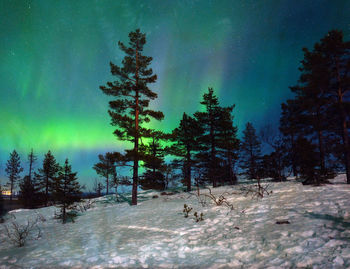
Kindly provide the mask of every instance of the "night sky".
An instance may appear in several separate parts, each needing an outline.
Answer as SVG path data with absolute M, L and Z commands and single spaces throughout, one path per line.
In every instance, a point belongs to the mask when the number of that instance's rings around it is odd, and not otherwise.
M 50 149 L 61 164 L 69 158 L 82 183 L 87 183 L 97 176 L 91 167 L 97 160 L 97 154 L 109 151 L 121 150 L 126 147 L 115 139 L 107 110 L 109 98 L 99 90 L 99 86 L 113 80 L 109 68 L 109 61 L 119 64 L 124 56 L 116 45 L 119 40 L 127 44 L 129 32 L 139 28 L 146 33 L 147 43 L 143 54 L 154 57 L 152 67 L 159 80 L 150 88 L 158 93 L 159 98 L 151 103 L 152 108 L 164 111 L 165 119 L 160 123 L 154 122 L 151 126 L 168 132 L 176 127 L 184 112 L 191 114 L 200 109 L 201 96 L 209 87 L 213 87 L 222 105 L 236 104 L 234 114 L 240 133 L 247 121 L 252 121 L 256 127 L 271 123 L 277 126 L 281 103 L 291 96 L 288 87 L 296 84 L 299 74 L 298 68 L 303 56 L 302 47 L 310 48 L 331 29 L 342 29 L 346 40 L 350 40 L 350 1 L 268 1 L 247 0 L 187 1 L 164 0 L 154 1 L 60 0 L 24 1 L 0 0 L 0 180 L 5 183 L 4 168 L 10 152 L 15 149 L 20 153 L 23 161 L 31 147 L 40 156 L 36 168 L 41 165 L 43 154 Z

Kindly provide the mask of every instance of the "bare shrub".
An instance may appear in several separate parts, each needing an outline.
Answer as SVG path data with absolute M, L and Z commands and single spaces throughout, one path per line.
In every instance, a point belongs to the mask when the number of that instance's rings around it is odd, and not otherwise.
M 202 205 L 205 204 L 200 196 L 208 197 L 209 198 L 214 202 L 216 206 L 225 206 L 232 210 L 234 209 L 233 205 L 229 202 L 225 196 L 226 195 L 230 193 L 226 192 L 225 192 L 219 195 L 218 197 L 213 194 L 210 188 L 206 188 L 209 190 L 209 194 L 200 194 L 198 190 L 197 194 L 199 201 L 203 201 L 201 203 Z
M 4 226 L 6 227 L 5 228 L 6 234 L 10 242 L 14 245 L 18 247 L 23 247 L 29 235 L 35 229 L 39 230 L 38 231 L 38 236 L 37 234 L 36 238 L 40 238 L 41 236 L 41 231 L 39 227 L 37 225 L 39 219 L 37 218 L 36 220 L 32 220 L 28 219 L 26 224 L 22 224 L 22 225 L 15 221 L 13 221 L 9 224 Z
M 197 212 L 194 212 L 194 215 L 196 219 L 196 222 L 202 221 L 205 219 L 203 218 L 204 214 L 202 213 L 201 212 L 199 216 Z
M 252 199 L 257 198 L 257 199 L 265 197 L 263 196 L 272 194 L 272 191 L 268 190 L 269 186 L 269 184 L 268 184 L 265 186 L 261 185 L 260 179 L 259 181 L 258 179 L 258 184 L 254 184 L 253 186 L 246 187 L 242 187 L 241 190 L 245 196 L 252 195 Z

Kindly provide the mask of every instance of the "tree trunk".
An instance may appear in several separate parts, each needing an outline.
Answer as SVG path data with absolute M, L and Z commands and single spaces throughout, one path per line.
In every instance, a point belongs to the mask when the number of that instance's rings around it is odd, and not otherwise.
M 136 58 L 135 62 L 136 66 L 135 75 L 136 80 L 135 87 L 136 94 L 135 95 L 135 131 L 134 150 L 134 154 L 133 175 L 132 196 L 132 205 L 137 205 L 137 197 L 138 177 L 138 158 L 139 158 L 138 154 L 139 126 L 139 102 L 138 81 L 138 68 L 139 70 L 138 61 L 138 43 L 137 41 L 136 52 Z
M 12 201 L 12 197 L 13 193 L 12 195 L 13 189 L 13 184 L 14 186 L 13 182 L 13 179 L 10 179 L 11 184 L 10 185 L 10 201 Z
M 342 102 L 340 102 L 341 115 L 342 119 L 342 137 L 343 143 L 344 157 L 344 161 L 346 170 L 347 184 L 350 184 L 350 161 L 349 142 L 348 132 L 346 118 L 346 113 Z

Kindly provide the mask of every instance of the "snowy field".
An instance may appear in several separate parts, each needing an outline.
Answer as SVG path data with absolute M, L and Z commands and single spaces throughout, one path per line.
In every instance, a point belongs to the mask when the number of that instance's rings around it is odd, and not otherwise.
M 17 210 L 10 213 L 12 219 L 20 223 L 41 213 L 47 220 L 39 223 L 41 238 L 29 238 L 23 248 L 17 248 L 8 243 L 5 235 L 4 224 L 0 224 L 0 268 L 122 268 L 245 268 L 297 268 L 350 268 L 350 186 L 345 184 L 345 176 L 337 176 L 335 184 L 318 187 L 304 186 L 294 181 L 282 183 L 270 183 L 269 187 L 274 193 L 259 200 L 237 194 L 242 185 L 216 188 L 214 194 L 225 193 L 229 203 L 234 205 L 233 211 L 225 206 L 216 206 L 208 200 L 209 204 L 203 208 L 194 192 L 163 196 L 155 192 L 144 192 L 142 202 L 137 206 L 132 207 L 125 203 L 114 204 L 112 196 L 95 199 L 93 207 L 82 213 L 74 223 L 61 224 L 53 216 L 56 209 L 52 207 L 35 210 Z M 185 203 L 193 208 L 188 218 L 184 218 L 183 209 Z M 193 211 L 204 214 L 204 220 L 196 223 Z M 291 224 L 275 224 L 281 220 L 288 220 Z M 32 236 L 37 236 L 36 230 Z M 158 198 L 151 197 L 158 194 Z

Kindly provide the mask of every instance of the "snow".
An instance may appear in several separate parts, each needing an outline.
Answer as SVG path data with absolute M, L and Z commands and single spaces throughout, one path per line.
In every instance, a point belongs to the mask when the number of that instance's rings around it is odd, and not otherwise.
M 224 268 L 249 267 L 256 268 L 306 267 L 325 268 L 350 268 L 350 186 L 345 184 L 345 175 L 340 175 L 334 180 L 335 184 L 316 187 L 303 185 L 292 180 L 281 183 L 267 183 L 272 194 L 258 200 L 238 194 L 242 185 L 215 188 L 211 191 L 217 196 L 225 192 L 228 202 L 234 205 L 233 211 L 224 206 L 216 206 L 207 199 L 208 205 L 203 207 L 194 193 L 180 193 L 165 196 L 155 191 L 141 192 L 139 206 L 131 206 L 127 203 L 117 203 L 113 196 L 107 196 L 95 199 L 92 207 L 80 215 L 74 223 L 62 224 L 53 218 L 56 208 L 50 207 L 33 210 L 20 209 L 10 212 L 5 223 L 0 225 L 0 268 L 25 267 L 46 267 L 133 268 L 181 268 L 185 267 Z M 36 230 L 23 248 L 18 248 L 8 243 L 3 226 L 13 220 L 23 224 L 28 218 L 34 219 L 41 214 L 46 220 L 38 224 L 41 231 L 41 238 L 36 238 Z M 184 218 L 182 211 L 185 203 L 193 208 L 188 218 Z M 204 221 L 196 222 L 193 215 L 194 211 L 204 214 Z M 288 220 L 290 224 L 276 224 L 276 220 Z M 156 194 L 159 198 L 151 199 Z M 201 193 L 209 192 L 202 189 Z

